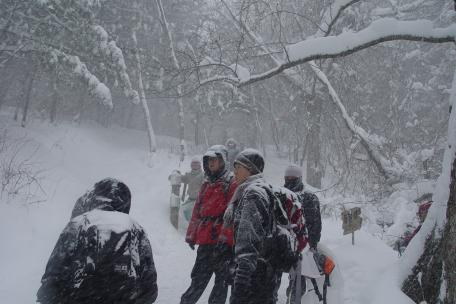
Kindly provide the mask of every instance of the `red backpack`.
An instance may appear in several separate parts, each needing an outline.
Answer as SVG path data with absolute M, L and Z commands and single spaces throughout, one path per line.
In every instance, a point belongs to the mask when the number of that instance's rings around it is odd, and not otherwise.
M 299 262 L 300 251 L 305 247 L 301 245 L 305 241 L 304 232 L 304 219 L 302 215 L 301 207 L 297 195 L 288 189 L 281 187 L 274 187 L 270 185 L 264 188 L 268 195 L 270 202 L 270 211 L 271 215 L 270 228 L 271 234 L 266 238 L 265 255 L 273 267 L 280 272 L 288 272 Z

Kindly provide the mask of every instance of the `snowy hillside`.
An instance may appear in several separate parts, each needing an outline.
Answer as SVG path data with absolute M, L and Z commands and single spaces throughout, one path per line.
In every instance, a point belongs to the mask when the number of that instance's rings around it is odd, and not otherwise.
M 125 182 L 132 190 L 132 203 L 131 214 L 145 229 L 151 241 L 158 274 L 159 295 L 156 303 L 178 303 L 181 295 L 190 284 L 190 272 L 196 255 L 185 243 L 182 233 L 176 232 L 169 222 L 169 196 L 170 188 L 167 177 L 171 171 L 179 166 L 178 156 L 169 154 L 166 149 L 159 150 L 153 168 L 146 166 L 145 133 L 118 128 L 107 129 L 96 126 L 77 126 L 70 124 L 61 124 L 58 128 L 47 123 L 33 122 L 25 129 L 19 127 L 3 115 L 0 121 L 1 128 L 6 128 L 11 137 L 27 139 L 25 149 L 31 152 L 36 151 L 33 155 L 33 165 L 36 170 L 43 170 L 41 184 L 45 194 L 40 194 L 43 202 L 28 204 L 15 200 L 7 202 L 0 200 L 0 239 L 3 247 L 0 253 L 0 302 L 19 304 L 33 303 L 48 258 L 61 231 L 69 219 L 74 202 L 95 182 L 105 177 L 115 177 Z M 342 236 L 341 221 L 327 218 L 323 223 L 322 242 L 335 254 L 344 282 L 344 303 L 413 303 L 400 293 L 395 280 L 398 260 L 397 255 L 391 248 L 365 231 L 356 234 L 356 246 L 351 246 L 351 236 Z M 286 162 L 278 159 L 268 159 L 266 165 L 266 179 L 280 184 Z M 279 303 L 285 303 L 285 289 L 288 279 L 283 276 Z M 189 156 L 180 167 L 185 171 L 189 166 Z M 199 303 L 207 303 L 207 290 Z M 313 297 L 313 293 L 305 296 L 308 301 Z

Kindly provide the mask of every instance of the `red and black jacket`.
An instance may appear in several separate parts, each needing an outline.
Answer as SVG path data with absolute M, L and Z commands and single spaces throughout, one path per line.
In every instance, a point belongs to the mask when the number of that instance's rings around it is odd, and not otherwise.
M 233 195 L 237 185 L 231 175 L 228 172 L 214 182 L 210 182 L 209 180 L 205 180 L 201 187 L 199 194 L 194 206 L 192 216 L 187 230 L 186 241 L 191 244 L 206 245 L 211 245 L 219 243 L 225 243 L 230 246 L 233 246 L 233 231 L 231 227 L 223 227 L 223 216 L 230 200 Z

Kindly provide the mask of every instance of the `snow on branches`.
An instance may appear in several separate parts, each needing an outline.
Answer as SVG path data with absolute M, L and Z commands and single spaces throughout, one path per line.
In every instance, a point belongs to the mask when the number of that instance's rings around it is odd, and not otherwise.
M 94 25 L 93 30 L 97 37 L 97 44 L 94 50 L 97 53 L 99 53 L 109 58 L 118 74 L 120 78 L 121 85 L 122 85 L 125 96 L 129 98 L 129 100 L 135 104 L 139 104 L 139 96 L 137 91 L 133 89 L 127 70 L 123 54 L 120 48 L 117 46 L 115 41 L 109 41 L 107 32 L 99 25 Z
M 52 50 L 50 53 L 52 62 L 58 62 L 65 65 L 69 66 L 72 70 L 73 73 L 77 75 L 87 84 L 88 88 L 89 94 L 94 97 L 98 100 L 104 105 L 112 109 L 113 107 L 112 98 L 111 93 L 109 89 L 104 83 L 100 82 L 98 78 L 89 71 L 85 63 L 81 62 L 80 58 L 78 56 L 68 55 L 60 51 L 56 50 Z
M 246 86 L 275 76 L 293 67 L 315 60 L 341 57 L 349 55 L 359 51 L 384 42 L 397 40 L 420 41 L 434 43 L 456 42 L 456 23 L 444 28 L 434 28 L 432 22 L 427 20 L 401 21 L 391 18 L 383 18 L 375 21 L 366 28 L 358 32 L 345 32 L 340 35 L 307 39 L 297 43 L 287 46 L 283 54 L 284 59 L 281 64 L 262 73 L 252 75 L 246 79 L 239 79 L 223 75 L 200 81 L 200 84 L 217 81 L 227 81 L 238 87 Z

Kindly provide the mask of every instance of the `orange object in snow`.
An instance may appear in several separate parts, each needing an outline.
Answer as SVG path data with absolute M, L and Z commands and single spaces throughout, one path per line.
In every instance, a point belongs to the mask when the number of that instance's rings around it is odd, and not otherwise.
M 326 256 L 325 256 L 324 269 L 324 273 L 329 275 L 334 269 L 335 268 L 335 264 L 333 260 L 330 257 Z

